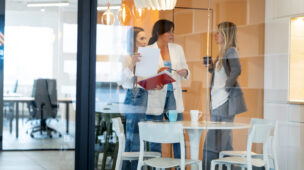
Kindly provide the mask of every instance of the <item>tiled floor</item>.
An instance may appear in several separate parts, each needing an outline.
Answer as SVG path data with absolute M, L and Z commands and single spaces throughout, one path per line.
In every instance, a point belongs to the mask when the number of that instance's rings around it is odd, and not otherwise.
M 31 152 L 25 151 L 27 152 L 0 152 L 0 169 L 3 170 L 74 170 L 74 151 L 39 151 Z
M 65 133 L 66 125 L 65 121 L 59 120 L 60 121 L 52 120 L 49 123 L 49 125 L 62 133 L 62 137 L 60 138 L 55 134 L 54 133 L 53 138 L 45 137 L 41 137 L 39 133 L 35 133 L 35 138 L 31 138 L 29 134 L 26 133 L 26 130 L 30 130 L 30 126 L 33 126 L 28 122 L 29 123 L 22 122 L 22 120 L 19 121 L 19 138 L 16 138 L 15 131 L 16 126 L 15 125 L 15 120 L 11 123 L 13 123 L 13 129 L 12 133 L 9 133 L 9 121 L 5 119 L 4 118 L 3 135 L 3 149 L 6 150 L 15 150 L 42 149 L 74 149 L 75 147 L 75 142 L 74 138 L 75 134 L 75 124 L 74 122 L 70 122 L 70 126 L 69 127 L 70 133 L 68 134 Z

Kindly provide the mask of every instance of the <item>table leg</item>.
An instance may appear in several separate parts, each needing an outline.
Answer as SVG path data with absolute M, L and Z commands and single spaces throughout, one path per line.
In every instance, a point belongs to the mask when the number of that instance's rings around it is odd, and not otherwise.
M 24 102 L 22 102 L 22 124 L 23 126 L 24 118 Z
M 69 131 L 69 102 L 66 102 L 66 132 L 68 135 Z
M 19 132 L 19 102 L 16 102 L 16 138 L 18 138 Z
M 188 133 L 190 142 L 190 147 L 191 159 L 195 160 L 199 160 L 199 153 L 200 147 L 199 149 L 200 143 L 200 141 L 203 130 L 201 129 L 186 129 Z M 197 169 L 197 165 L 191 165 L 191 170 L 193 170 Z

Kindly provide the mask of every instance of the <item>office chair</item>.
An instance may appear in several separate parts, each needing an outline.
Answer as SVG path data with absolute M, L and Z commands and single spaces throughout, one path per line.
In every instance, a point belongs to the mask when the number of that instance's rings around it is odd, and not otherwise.
M 56 133 L 60 137 L 62 136 L 61 133 L 47 125 L 47 120 L 51 118 L 56 118 L 58 109 L 57 93 L 56 80 L 52 79 L 38 79 L 34 81 L 32 96 L 34 97 L 34 101 L 31 103 L 30 108 L 30 114 L 33 120 L 34 119 L 39 119 L 40 123 L 38 126 L 33 127 L 31 132 L 30 135 L 33 139 L 34 133 L 38 132 L 42 135 L 43 132 L 46 132 L 48 137 L 52 138 L 52 132 Z

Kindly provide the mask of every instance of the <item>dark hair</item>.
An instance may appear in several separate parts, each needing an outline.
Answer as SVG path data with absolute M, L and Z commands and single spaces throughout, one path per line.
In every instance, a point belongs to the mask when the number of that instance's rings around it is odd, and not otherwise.
M 161 35 L 167 32 L 170 32 L 173 27 L 174 30 L 174 23 L 168 20 L 159 20 L 154 24 L 152 32 L 152 36 L 149 41 L 148 44 L 149 45 L 153 44 L 154 43 L 158 40 L 159 35 Z
M 133 54 L 135 52 L 136 38 L 139 32 L 145 31 L 144 30 L 144 29 L 140 27 L 133 27 L 131 28 L 130 28 L 127 34 L 127 41 L 129 41 L 128 46 L 127 44 L 127 49 L 130 54 Z

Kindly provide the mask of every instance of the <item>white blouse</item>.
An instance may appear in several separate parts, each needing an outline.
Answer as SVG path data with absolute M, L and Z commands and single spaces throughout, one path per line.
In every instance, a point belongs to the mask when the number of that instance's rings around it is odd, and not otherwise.
M 225 85 L 227 78 L 227 76 L 223 66 L 222 66 L 220 70 L 218 70 L 218 67 L 219 61 L 217 61 L 216 66 L 214 70 L 214 82 L 213 86 L 211 90 L 211 99 L 212 109 L 216 109 L 217 108 L 223 104 L 228 100 L 229 93 L 225 90 Z

